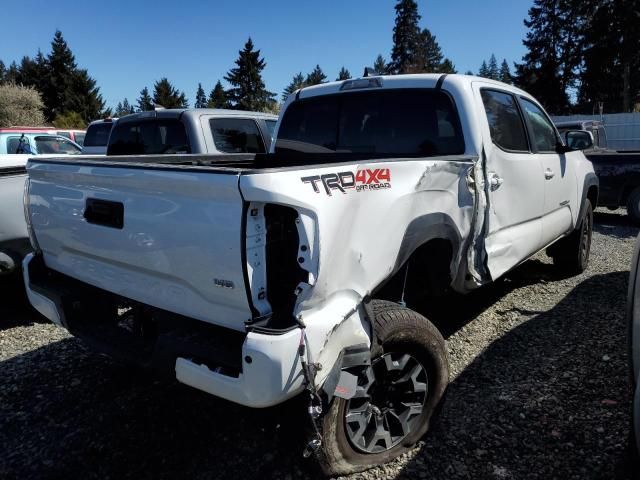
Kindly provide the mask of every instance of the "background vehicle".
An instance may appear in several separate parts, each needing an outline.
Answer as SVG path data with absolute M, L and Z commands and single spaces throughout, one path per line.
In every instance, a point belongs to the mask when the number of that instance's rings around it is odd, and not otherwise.
M 86 133 L 85 130 L 76 129 L 72 129 L 62 130 L 56 130 L 56 134 L 63 136 L 71 140 L 80 146 L 83 146 Z
M 55 154 L 79 154 L 81 151 L 81 147 L 65 137 L 54 134 L 46 133 L 46 131 L 34 131 L 14 129 L 0 129 L 0 155 L 13 155 L 17 154 L 30 155 Z
M 88 155 L 105 155 L 106 153 L 109 136 L 113 126 L 117 120 L 117 118 L 104 118 L 106 119 L 97 120 L 90 123 L 86 132 L 82 149 L 82 153 Z
M 107 155 L 137 155 L 182 153 L 205 154 L 266 153 L 269 149 L 274 128 L 277 120 L 277 116 L 258 112 L 216 109 L 160 109 L 155 111 L 151 111 L 128 115 L 120 119 L 112 131 L 108 144 Z
M 448 382 L 448 361 L 443 337 L 427 319 L 410 309 L 428 295 L 452 289 L 463 294 L 491 282 L 545 248 L 560 269 L 576 273 L 587 268 L 598 181 L 583 153 L 566 147 L 544 110 L 527 93 L 496 81 L 455 75 L 401 75 L 355 79 L 305 88 L 289 96 L 277 126 L 271 153 L 217 156 L 177 154 L 194 150 L 179 125 L 210 125 L 212 144 L 234 149 L 260 145 L 236 126 L 221 128 L 215 119 L 167 111 L 151 112 L 119 120 L 109 142 L 109 153 L 173 153 L 121 157 L 30 160 L 26 204 L 34 253 L 25 259 L 25 283 L 31 303 L 45 316 L 105 352 L 131 362 L 165 367 L 182 383 L 250 407 L 268 407 L 305 391 L 309 393 L 310 446 L 328 473 L 345 475 L 389 460 L 409 449 L 425 432 Z M 566 139 L 592 141 L 586 132 L 567 132 Z M 151 135 L 143 142 L 146 118 L 152 121 Z
M 585 155 L 592 162 L 600 183 L 599 205 L 615 210 L 620 207 L 626 207 L 629 215 L 635 223 L 640 223 L 640 151 L 623 150 L 619 151 L 607 148 L 606 134 L 602 123 L 597 121 L 574 121 L 570 122 L 560 122 L 555 124 L 561 132 L 568 129 L 589 131 L 595 140 L 593 148 L 586 150 Z

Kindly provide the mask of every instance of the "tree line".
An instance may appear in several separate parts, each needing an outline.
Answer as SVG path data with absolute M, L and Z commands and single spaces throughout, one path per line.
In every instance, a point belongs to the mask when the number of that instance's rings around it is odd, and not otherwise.
M 505 58 L 499 65 L 495 55 L 483 61 L 476 75 L 516 85 L 531 93 L 553 114 L 590 113 L 602 104 L 607 112 L 629 111 L 640 107 L 640 27 L 640 11 L 635 0 L 534 0 L 524 23 L 528 30 L 523 43 L 527 50 L 521 61 L 514 63 L 514 73 Z M 146 85 L 132 103 L 126 97 L 113 108 L 107 108 L 95 80 L 82 68 L 78 67 L 72 52 L 60 31 L 56 31 L 48 55 L 39 51 L 33 58 L 26 56 L 18 63 L 14 61 L 8 67 L 0 60 L 0 84 L 21 85 L 40 93 L 45 121 L 64 126 L 79 126 L 101 116 L 112 115 L 122 116 L 133 112 L 151 110 L 158 106 L 169 108 L 181 108 L 190 106 L 185 92 L 178 90 L 165 76 L 154 82 L 151 92 Z M 420 26 L 421 17 L 416 0 L 398 0 L 395 6 L 395 22 L 389 60 L 379 53 L 373 62 L 373 71 L 378 74 L 433 73 L 457 73 L 453 61 L 445 56 L 439 42 L 429 29 Z M 223 78 L 228 88 L 218 79 L 209 92 L 199 82 L 195 94 L 194 108 L 223 108 L 278 112 L 279 104 L 275 94 L 267 89 L 262 75 L 267 63 L 249 37 L 231 68 Z M 300 88 L 327 82 L 329 78 L 317 64 L 311 72 L 297 72 L 279 97 L 281 101 Z M 351 79 L 349 70 L 343 65 L 336 80 Z

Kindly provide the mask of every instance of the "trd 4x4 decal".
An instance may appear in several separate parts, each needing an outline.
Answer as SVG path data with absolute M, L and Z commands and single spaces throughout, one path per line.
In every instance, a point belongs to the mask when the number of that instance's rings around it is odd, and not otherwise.
M 318 184 L 322 185 L 327 195 L 332 196 L 332 190 L 337 190 L 345 194 L 349 190 L 354 190 L 358 192 L 369 190 L 375 190 L 391 188 L 391 182 L 390 169 L 385 168 L 381 169 L 359 169 L 355 173 L 350 171 L 320 175 L 309 176 L 301 178 L 302 182 L 311 184 L 316 193 L 320 192 Z

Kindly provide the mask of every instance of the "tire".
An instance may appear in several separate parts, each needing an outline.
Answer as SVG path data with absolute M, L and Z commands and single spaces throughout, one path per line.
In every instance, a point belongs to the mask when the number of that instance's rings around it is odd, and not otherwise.
M 636 187 L 630 194 L 627 201 L 627 213 L 633 222 L 640 225 L 640 187 Z
M 372 366 L 359 368 L 359 372 L 358 391 L 364 393 L 363 397 L 349 400 L 334 397 L 322 422 L 322 446 L 319 453 L 320 464 L 326 475 L 345 475 L 362 471 L 390 461 L 409 450 L 429 429 L 430 422 L 445 392 L 449 375 L 447 354 L 444 340 L 435 326 L 424 317 L 413 311 L 392 302 L 372 301 L 377 342 L 372 345 Z M 359 432 L 369 433 L 379 422 L 389 434 L 376 441 L 367 441 L 367 435 Z M 406 420 L 402 429 L 399 419 L 404 416 Z M 405 407 L 409 400 L 415 407 Z M 347 422 L 347 413 L 353 421 Z M 369 413 L 353 413 L 365 410 Z M 418 413 L 420 403 L 423 409 Z
M 553 259 L 555 265 L 563 272 L 576 275 L 585 271 L 588 266 L 593 229 L 593 208 L 589 200 L 585 200 L 586 204 L 584 210 L 579 226 L 569 235 L 550 247 L 549 251 Z

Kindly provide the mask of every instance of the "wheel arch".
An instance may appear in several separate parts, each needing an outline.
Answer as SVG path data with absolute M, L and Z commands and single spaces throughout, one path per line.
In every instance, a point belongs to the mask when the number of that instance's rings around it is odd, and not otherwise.
M 575 229 L 579 228 L 580 224 L 580 219 L 583 217 L 586 206 L 585 200 L 589 200 L 594 210 L 597 206 L 599 193 L 599 182 L 598 178 L 594 172 L 588 172 L 585 177 L 581 196 L 579 213 L 576 222 Z

